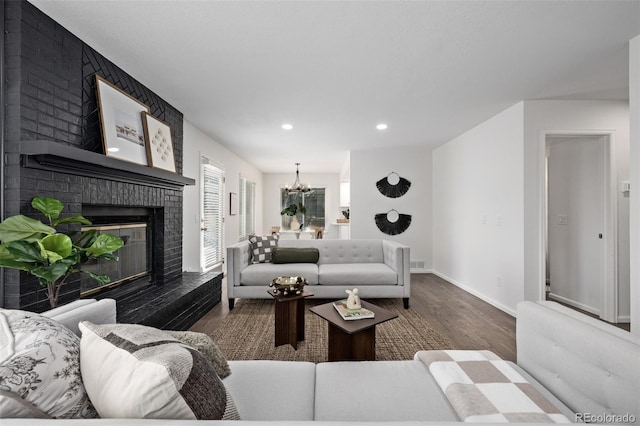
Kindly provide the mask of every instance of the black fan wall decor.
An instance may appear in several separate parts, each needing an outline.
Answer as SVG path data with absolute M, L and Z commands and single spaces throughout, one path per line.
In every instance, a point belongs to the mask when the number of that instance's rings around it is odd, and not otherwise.
M 412 215 L 398 213 L 394 208 L 386 213 L 381 213 L 375 214 L 375 221 L 377 226 L 380 231 L 388 235 L 396 235 L 405 232 L 411 224 L 412 219 Z
M 376 186 L 381 194 L 387 197 L 392 198 L 397 198 L 403 196 L 409 189 L 411 185 L 410 181 L 400 176 L 395 172 L 391 172 L 390 174 L 376 182 Z

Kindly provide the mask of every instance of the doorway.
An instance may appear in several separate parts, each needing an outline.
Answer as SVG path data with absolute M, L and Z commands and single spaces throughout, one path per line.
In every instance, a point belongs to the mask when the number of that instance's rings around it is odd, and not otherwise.
M 617 235 L 615 189 L 615 168 L 612 134 L 564 134 L 547 134 L 545 140 L 546 179 L 545 192 L 545 269 L 548 298 L 589 313 L 606 321 L 616 323 L 618 316 L 617 249 Z

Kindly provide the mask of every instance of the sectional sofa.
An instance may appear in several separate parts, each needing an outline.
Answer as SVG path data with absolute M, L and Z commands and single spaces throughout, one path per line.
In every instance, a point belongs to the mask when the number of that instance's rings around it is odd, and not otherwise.
M 145 425 L 191 424 L 250 425 L 306 424 L 331 425 L 377 425 L 396 424 L 417 425 L 452 424 L 461 421 L 424 362 L 434 351 L 420 351 L 412 360 L 321 363 L 270 361 L 229 361 L 231 372 L 223 381 L 234 400 L 242 421 L 188 421 L 116 419 L 72 420 L 37 420 L 38 424 L 66 425 L 85 424 L 120 425 L 124 424 Z M 578 313 L 552 302 L 521 302 L 517 309 L 517 364 L 505 362 L 524 378 L 569 420 L 594 420 L 598 423 L 637 423 L 640 418 L 640 339 L 626 332 Z M 115 303 L 103 300 L 51 316 L 62 323 L 75 328 L 79 318 L 94 322 L 115 320 Z M 30 425 L 36 421 L 31 418 L 2 419 L 3 426 Z
M 270 297 L 267 292 L 272 279 L 279 276 L 304 276 L 308 281 L 308 290 L 314 293 L 314 298 L 331 298 L 336 299 L 346 297 L 345 290 L 357 287 L 363 299 L 382 298 L 402 298 L 406 309 L 409 305 L 410 291 L 410 248 L 395 241 L 378 239 L 330 240 L 321 239 L 317 240 L 278 240 L 278 247 L 287 248 L 310 248 L 317 249 L 319 253 L 318 262 L 266 263 L 254 262 L 249 241 L 243 241 L 227 247 L 227 291 L 230 309 L 232 309 L 236 298 L 266 299 Z

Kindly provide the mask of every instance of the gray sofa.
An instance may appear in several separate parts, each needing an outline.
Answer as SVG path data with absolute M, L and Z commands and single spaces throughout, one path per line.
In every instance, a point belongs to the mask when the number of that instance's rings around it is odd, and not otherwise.
M 308 281 L 308 290 L 314 293 L 314 298 L 329 298 L 336 299 L 346 297 L 345 290 L 357 287 L 363 299 L 382 298 L 403 298 L 404 306 L 408 309 L 410 294 L 410 272 L 409 267 L 410 251 L 409 247 L 390 240 L 280 240 L 277 247 L 309 247 L 318 249 L 320 255 L 317 263 L 288 263 L 284 264 L 264 263 L 252 263 L 249 241 L 239 242 L 227 248 L 227 295 L 229 299 L 229 308 L 233 309 L 235 298 L 245 298 L 262 299 L 270 297 L 267 292 L 272 279 L 279 276 L 304 276 Z
M 460 421 L 429 371 L 418 359 L 420 351 L 413 360 L 321 363 L 270 361 L 230 361 L 231 375 L 223 380 L 232 395 L 243 421 L 184 421 L 120 419 L 72 420 L 54 420 L 58 424 L 98 424 L 109 425 L 136 424 L 194 424 L 265 425 L 314 423 L 321 425 L 351 425 L 355 422 L 364 425 L 406 424 L 415 425 L 449 424 Z M 552 302 L 521 302 L 517 310 L 517 365 L 509 363 L 565 415 L 572 421 L 587 414 L 600 423 L 614 423 L 616 414 L 637 423 L 640 418 L 640 339 L 614 327 L 577 313 Z M 79 318 L 94 321 L 112 321 L 115 317 L 115 304 L 104 300 L 95 305 L 81 306 L 78 311 L 51 317 L 74 328 Z M 34 419 L 2 419 L 3 426 L 34 424 Z

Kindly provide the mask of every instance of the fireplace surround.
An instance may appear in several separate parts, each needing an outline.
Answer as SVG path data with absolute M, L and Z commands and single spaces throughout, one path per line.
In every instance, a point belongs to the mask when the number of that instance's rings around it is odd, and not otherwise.
M 151 228 L 151 269 L 143 283 L 163 287 L 165 292 L 185 281 L 182 271 L 182 240 L 183 188 L 196 182 L 182 175 L 183 141 L 183 118 L 182 113 L 28 2 L 6 2 L 3 6 L 3 46 L 6 72 L 4 98 L 5 114 L 2 149 L 3 165 L 2 205 L 4 217 L 19 214 L 36 215 L 29 203 L 34 196 L 56 197 L 65 205 L 62 216 L 85 215 L 102 224 L 113 220 L 95 213 L 96 209 L 112 208 L 119 211 L 114 217 L 121 216 L 123 211 L 133 211 L 132 217 L 146 211 L 144 220 Z M 103 152 L 95 84 L 95 74 L 100 76 L 148 106 L 152 115 L 170 125 L 177 174 L 105 156 Z M 40 312 L 49 308 L 46 291 L 28 274 L 14 270 L 3 270 L 0 284 L 0 306 L 7 308 Z M 76 277 L 63 286 L 58 303 L 63 304 L 79 298 L 81 291 L 80 277 Z M 188 281 L 199 281 L 198 277 L 189 277 Z

